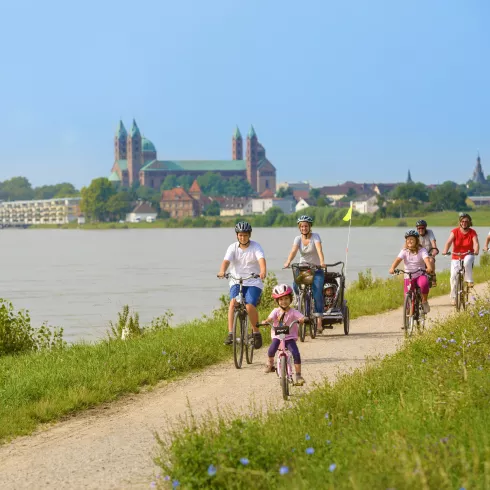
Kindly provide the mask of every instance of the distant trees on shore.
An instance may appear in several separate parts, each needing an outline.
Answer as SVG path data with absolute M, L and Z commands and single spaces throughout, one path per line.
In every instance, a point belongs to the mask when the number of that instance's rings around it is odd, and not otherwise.
M 10 201 L 23 200 L 46 199 L 66 197 L 76 197 L 80 195 L 80 191 L 75 188 L 72 184 L 66 182 L 53 185 L 45 185 L 38 187 L 33 187 L 27 178 L 19 176 L 0 182 L 0 200 Z

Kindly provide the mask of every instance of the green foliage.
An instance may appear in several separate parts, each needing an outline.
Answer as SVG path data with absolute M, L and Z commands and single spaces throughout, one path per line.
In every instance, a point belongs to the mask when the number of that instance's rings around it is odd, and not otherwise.
M 309 198 L 313 199 L 317 200 L 316 199 L 320 198 L 320 196 L 321 188 L 311 188 L 309 194 Z
M 395 187 L 391 193 L 390 192 L 390 197 L 395 200 L 408 201 L 412 200 L 422 202 L 429 202 L 429 191 L 426 185 L 420 182 L 416 183 L 411 183 L 401 184 Z
M 283 410 L 272 410 L 267 413 L 258 409 L 248 417 L 210 414 L 199 422 L 194 419 L 185 427 L 175 429 L 170 442 L 159 441 L 162 455 L 155 461 L 172 480 L 179 480 L 181 488 L 254 488 L 259 489 L 292 488 L 333 488 L 337 489 L 392 488 L 403 489 L 422 488 L 447 489 L 462 488 L 487 489 L 490 481 L 490 456 L 488 394 L 490 390 L 490 364 L 488 360 L 490 345 L 490 316 L 487 299 L 468 313 L 451 317 L 424 335 L 407 343 L 405 349 L 352 373 L 340 375 L 334 385 L 327 381 Z M 217 469 L 211 476 L 208 469 L 211 464 Z M 287 472 L 280 473 L 280 467 L 287 467 Z
M 220 205 L 218 201 L 213 200 L 209 205 L 205 206 L 203 210 L 203 214 L 206 216 L 219 216 L 220 214 Z
M 52 329 L 45 324 L 38 328 L 32 327 L 29 312 L 21 310 L 16 313 L 13 306 L 8 300 L 0 299 L 0 356 L 18 354 L 33 351 L 39 351 L 45 349 L 51 349 L 62 348 L 65 344 L 63 340 L 63 329 Z
M 120 339 L 124 338 L 125 339 L 141 335 L 142 331 L 139 322 L 139 313 L 130 313 L 129 305 L 124 305 L 121 313 L 118 313 L 118 319 L 115 323 L 111 321 L 109 323 L 108 336 L 110 340 Z
M 160 208 L 161 192 L 146 186 L 140 186 L 136 191 L 135 195 L 137 199 L 141 199 L 143 201 L 149 202 L 155 210 L 159 210 Z
M 466 203 L 467 195 L 465 191 L 459 188 L 455 187 L 453 182 L 446 182 L 430 191 L 429 195 L 430 199 L 430 205 L 428 209 L 432 211 L 437 211 L 452 210 L 461 211 L 469 209 Z
M 0 199 L 13 201 L 18 200 L 49 199 L 53 198 L 74 197 L 79 196 L 80 192 L 70 183 L 61 183 L 53 185 L 44 185 L 39 187 L 33 188 L 28 179 L 24 177 L 15 177 L 0 183 Z
M 170 190 L 176 187 L 177 187 L 177 176 L 172 174 L 173 175 L 167 175 L 163 182 L 161 186 L 161 190 Z
M 288 186 L 289 187 L 282 187 L 277 191 L 276 196 L 279 198 L 284 198 L 289 196 L 293 196 L 293 192 L 294 192 L 292 188 Z
M 116 190 L 107 178 L 96 178 L 98 179 L 93 179 L 90 185 L 81 189 L 81 195 L 82 197 L 80 206 L 85 215 L 88 220 L 99 221 L 105 221 L 109 219 L 110 213 L 107 208 L 107 203 L 112 196 L 116 194 Z
M 132 198 L 131 194 L 127 191 L 121 191 L 109 197 L 107 203 L 106 208 L 108 216 L 111 221 L 123 219 L 125 218 L 126 214 L 130 212 L 132 207 Z

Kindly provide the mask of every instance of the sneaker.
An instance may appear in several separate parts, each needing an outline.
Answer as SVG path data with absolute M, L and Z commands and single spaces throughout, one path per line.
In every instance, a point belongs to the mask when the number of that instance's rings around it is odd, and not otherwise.
M 267 363 L 264 368 L 264 373 L 268 373 L 276 371 L 275 370 L 274 365 L 269 365 L 271 364 Z
M 456 299 L 451 299 L 451 304 L 452 306 L 456 306 Z
M 299 374 L 296 374 L 295 379 L 294 385 L 297 386 L 303 386 L 305 382 L 304 378 Z
M 422 307 L 425 314 L 429 313 L 430 311 L 430 306 L 428 302 L 424 302 L 426 303 L 422 303 Z
M 262 336 L 260 332 L 254 332 L 253 334 L 254 348 L 257 349 L 261 348 L 263 343 L 262 338 Z
M 232 345 L 233 343 L 233 334 L 231 333 L 229 333 L 225 339 L 224 344 L 225 345 Z

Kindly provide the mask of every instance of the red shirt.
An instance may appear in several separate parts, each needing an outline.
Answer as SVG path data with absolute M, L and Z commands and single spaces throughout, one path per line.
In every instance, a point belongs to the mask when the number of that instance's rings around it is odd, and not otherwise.
M 453 247 L 453 252 L 464 253 L 470 251 L 474 252 L 473 239 L 477 234 L 475 230 L 471 228 L 469 230 L 465 235 L 459 227 L 452 230 L 454 236 Z M 461 257 L 453 254 L 452 255 L 452 259 L 458 259 Z

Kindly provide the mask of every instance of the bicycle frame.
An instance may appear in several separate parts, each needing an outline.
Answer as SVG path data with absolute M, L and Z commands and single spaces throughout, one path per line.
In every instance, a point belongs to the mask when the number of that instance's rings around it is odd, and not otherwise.
M 448 256 L 455 255 L 459 257 L 458 260 L 457 282 L 456 301 L 456 310 L 459 311 L 462 307 L 464 311 L 468 302 L 469 291 L 468 290 L 468 284 L 465 280 L 465 274 L 466 270 L 464 262 L 465 257 L 469 255 L 474 255 L 474 251 L 460 252 L 452 252 L 448 251 L 445 255 Z

